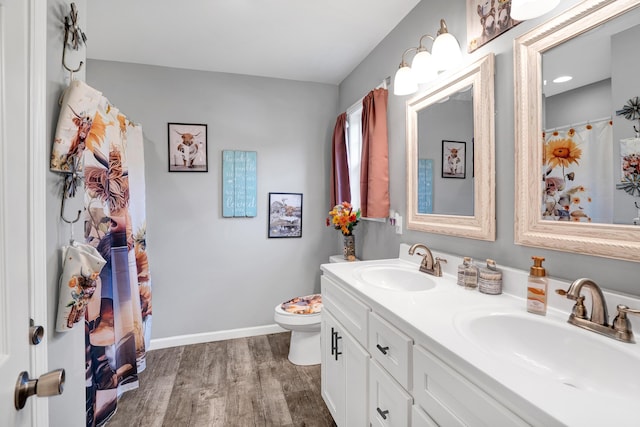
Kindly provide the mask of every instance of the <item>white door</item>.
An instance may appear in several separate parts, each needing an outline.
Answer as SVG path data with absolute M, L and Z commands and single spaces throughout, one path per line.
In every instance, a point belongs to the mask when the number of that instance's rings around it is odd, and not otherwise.
M 46 0 L 0 0 L 0 426 L 48 426 L 46 399 L 31 397 L 21 411 L 16 410 L 14 404 L 14 390 L 19 374 L 27 370 L 33 379 L 47 371 L 46 339 L 38 346 L 30 344 L 30 317 L 34 318 L 37 325 L 46 323 L 46 295 L 42 295 L 46 289 L 45 264 L 45 232 L 43 219 L 45 214 L 46 137 L 44 133 L 46 34 Z

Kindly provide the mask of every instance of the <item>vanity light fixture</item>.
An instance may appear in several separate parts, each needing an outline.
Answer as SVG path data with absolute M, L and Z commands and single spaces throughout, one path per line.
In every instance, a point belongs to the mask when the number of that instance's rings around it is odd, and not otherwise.
M 459 65 L 462 58 L 462 55 L 458 41 L 453 35 L 449 33 L 444 19 L 440 19 L 440 29 L 438 30 L 436 38 L 433 43 L 432 50 L 434 60 L 439 71 L 449 70 Z
M 417 48 L 408 48 L 403 53 L 401 62 L 399 68 L 396 73 L 394 79 L 394 94 L 399 96 L 412 94 L 417 91 L 418 85 L 414 71 L 405 61 L 405 54 Z
M 462 58 L 462 54 L 459 43 L 453 35 L 449 33 L 444 19 L 440 19 L 440 27 L 435 38 L 428 34 L 421 36 L 419 43 L 419 47 L 412 47 L 405 50 L 402 55 L 402 60 L 394 78 L 394 95 L 408 95 L 418 91 L 418 84 L 426 83 L 436 78 L 439 71 L 443 71 L 451 69 L 458 65 Z M 431 54 L 423 44 L 424 38 L 429 38 L 433 41 Z M 413 51 L 417 52 L 416 53 L 410 66 L 405 60 L 405 55 Z
M 560 2 L 560 0 L 512 0 L 511 2 L 510 17 L 515 20 L 522 21 L 535 18 L 541 16 L 555 8 Z

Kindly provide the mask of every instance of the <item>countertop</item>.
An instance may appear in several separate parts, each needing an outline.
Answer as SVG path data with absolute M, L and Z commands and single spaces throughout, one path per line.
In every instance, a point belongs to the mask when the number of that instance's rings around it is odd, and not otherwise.
M 418 267 L 421 257 L 408 255 L 408 245 L 401 244 L 399 257 L 394 259 L 327 264 L 320 265 L 323 273 L 343 285 L 368 304 L 372 309 L 399 326 L 419 344 L 433 351 L 440 357 L 459 368 L 459 372 L 473 382 L 488 387 L 487 391 L 516 412 L 530 414 L 525 419 L 539 425 L 640 425 L 637 399 L 631 397 L 640 395 L 640 365 L 634 367 L 625 378 L 620 378 L 620 390 L 629 392 L 629 399 L 602 389 L 595 390 L 589 384 L 589 372 L 584 372 L 584 380 L 578 388 L 540 374 L 540 365 L 532 369 L 492 353 L 466 336 L 464 324 L 473 319 L 474 313 L 493 314 L 508 313 L 515 316 L 540 316 L 526 312 L 526 285 L 528 272 L 503 267 L 503 295 L 489 295 L 467 290 L 456 285 L 457 266 L 462 260 L 458 257 L 432 250 L 434 257 L 438 256 L 449 260 L 443 267 L 443 277 L 426 276 L 436 281 L 436 288 L 427 291 L 411 292 L 389 290 L 369 285 L 358 278 L 358 271 L 368 266 L 381 265 L 412 269 Z M 570 283 L 549 278 L 548 314 L 538 321 L 565 325 L 574 302 L 553 293 L 556 288 L 568 289 Z M 585 334 L 596 342 L 601 342 L 640 360 L 640 344 L 623 343 L 568 324 L 578 334 Z M 640 299 L 607 291 L 603 289 L 611 318 L 617 304 L 622 303 L 634 308 L 640 307 Z M 592 369 L 601 375 L 611 368 L 606 359 Z M 631 318 L 636 335 L 640 333 L 640 320 Z M 584 301 L 587 308 L 591 307 L 590 301 Z M 531 360 L 532 367 L 537 361 Z

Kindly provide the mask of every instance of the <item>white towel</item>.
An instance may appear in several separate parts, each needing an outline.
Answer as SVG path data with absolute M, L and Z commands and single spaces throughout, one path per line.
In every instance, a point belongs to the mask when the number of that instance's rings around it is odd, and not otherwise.
M 106 262 L 95 248 L 86 244 L 76 243 L 62 248 L 62 272 L 59 284 L 59 299 L 56 323 L 56 331 L 61 332 L 68 331 L 78 322 L 84 318 L 86 307 L 99 284 L 100 279 L 99 275 Z M 100 294 L 95 297 L 100 299 Z

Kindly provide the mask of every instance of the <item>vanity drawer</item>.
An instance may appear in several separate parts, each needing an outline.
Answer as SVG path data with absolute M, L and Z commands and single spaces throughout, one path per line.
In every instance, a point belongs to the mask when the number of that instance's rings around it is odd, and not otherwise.
M 321 280 L 323 303 L 323 310 L 328 310 L 363 347 L 367 348 L 367 340 L 368 314 L 371 309 L 330 279 L 325 276 L 321 276 Z
M 387 321 L 375 313 L 369 312 L 369 352 L 376 361 L 383 367 L 406 389 L 410 390 L 410 378 L 409 369 L 411 360 L 411 349 L 413 340 Z
M 370 359 L 369 368 L 370 385 L 369 388 L 369 418 L 373 427 L 404 427 L 409 426 L 410 412 L 413 401 L 412 397 L 399 385 L 395 382 L 383 368 L 374 360 Z
M 413 395 L 417 404 L 439 425 L 452 426 L 465 426 L 469 425 L 478 426 L 527 426 L 527 423 L 450 367 L 440 359 L 421 346 L 415 345 L 413 349 Z

